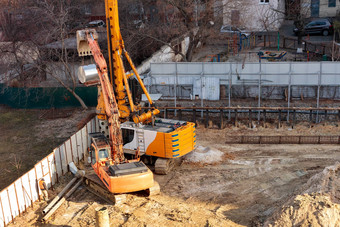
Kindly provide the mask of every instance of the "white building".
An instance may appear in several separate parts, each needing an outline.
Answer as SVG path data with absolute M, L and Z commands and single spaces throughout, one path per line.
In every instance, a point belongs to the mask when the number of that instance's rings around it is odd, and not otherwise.
M 221 0 L 223 3 L 223 24 L 236 26 L 239 27 L 243 27 L 249 30 L 256 31 L 274 31 L 278 30 L 284 20 L 285 4 L 285 0 Z
M 340 14 L 340 2 L 336 0 L 301 0 L 301 13 L 305 18 L 312 17 L 314 18 L 319 17 L 334 17 Z

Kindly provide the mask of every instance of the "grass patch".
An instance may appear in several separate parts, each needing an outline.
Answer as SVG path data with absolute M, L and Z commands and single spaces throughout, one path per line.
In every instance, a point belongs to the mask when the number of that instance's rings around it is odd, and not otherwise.
M 1 156 L 0 163 L 2 171 L 0 171 L 0 190 L 4 189 L 7 186 L 23 174 L 33 168 L 35 164 L 52 152 L 53 149 L 63 143 L 70 135 L 65 135 L 65 137 L 57 137 L 57 133 L 53 126 L 43 129 L 39 129 L 39 125 L 43 123 L 48 124 L 49 120 L 39 118 L 41 111 L 37 110 L 24 110 L 6 109 L 0 111 L 0 152 Z

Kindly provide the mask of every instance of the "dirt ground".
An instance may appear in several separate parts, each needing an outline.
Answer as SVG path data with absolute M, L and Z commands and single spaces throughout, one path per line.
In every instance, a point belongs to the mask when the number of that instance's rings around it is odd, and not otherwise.
M 212 60 L 210 56 L 219 54 L 221 55 L 220 62 L 238 62 L 242 63 L 247 62 L 259 62 L 258 51 L 277 51 L 277 48 L 268 48 L 258 47 L 251 49 L 245 50 L 238 53 L 233 54 L 230 49 L 228 55 L 228 49 L 227 44 L 223 45 L 224 44 L 215 44 L 213 45 L 206 45 L 202 47 L 194 53 L 193 58 L 193 62 L 207 62 Z M 282 59 L 277 61 L 294 61 L 297 56 L 299 58 L 293 51 L 281 49 L 280 51 L 287 51 L 287 53 Z M 271 62 L 266 59 L 262 59 L 261 62 Z M 306 62 L 306 57 L 304 59 Z
M 104 206 L 108 207 L 110 218 L 111 226 L 260 226 L 272 224 L 276 226 L 289 226 L 286 219 L 280 219 L 280 214 L 286 212 L 285 207 L 290 207 L 289 201 L 302 193 L 308 193 L 305 186 L 315 175 L 323 171 L 325 167 L 333 165 L 340 160 L 339 147 L 335 145 L 226 145 L 223 140 L 229 135 L 228 130 L 205 129 L 198 126 L 197 131 L 198 145 L 205 149 L 200 150 L 196 157 L 203 157 L 206 151 L 206 160 L 217 160 L 203 163 L 196 163 L 197 159 L 187 158 L 167 176 L 155 175 L 155 179 L 160 183 L 162 194 L 148 198 L 140 194 L 131 194 L 127 196 L 127 202 L 114 206 L 110 205 L 81 187 L 72 196 L 52 217 L 47 225 L 43 225 L 39 221 L 41 208 L 47 205 L 43 202 L 39 204 L 40 210 L 31 209 L 21 217 L 17 218 L 12 226 L 95 226 L 95 209 Z M 72 176 L 68 176 L 51 194 L 55 195 Z M 215 156 L 221 151 L 224 155 Z M 334 181 L 339 180 L 335 175 Z M 212 154 L 215 157 L 207 157 Z M 280 225 L 275 223 L 285 223 Z M 277 218 L 273 218 L 276 214 Z
M 52 150 L 66 140 L 78 130 L 77 125 L 93 111 L 93 109 L 86 111 L 78 109 L 44 110 L 27 110 L 11 109 L 0 105 L 0 153 L 1 155 L 0 164 L 2 171 L 0 171 L 0 190 L 3 189 L 34 166 L 40 160 L 52 152 Z

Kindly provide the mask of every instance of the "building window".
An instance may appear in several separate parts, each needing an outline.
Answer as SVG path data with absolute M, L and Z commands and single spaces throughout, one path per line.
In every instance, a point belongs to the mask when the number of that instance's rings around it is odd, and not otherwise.
M 259 3 L 260 4 L 269 4 L 269 0 L 260 0 Z
M 336 0 L 328 0 L 328 7 L 336 7 Z

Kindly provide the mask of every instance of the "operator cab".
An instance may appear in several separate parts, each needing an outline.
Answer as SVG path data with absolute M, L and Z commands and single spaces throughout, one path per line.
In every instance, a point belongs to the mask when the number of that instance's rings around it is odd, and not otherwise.
M 101 163 L 106 165 L 110 165 L 111 156 L 110 147 L 108 140 L 102 133 L 89 133 L 90 136 L 92 144 L 89 150 L 89 154 L 91 158 L 91 164 L 94 165 L 97 161 Z M 98 154 L 96 156 L 96 152 L 97 150 Z M 98 161 L 97 159 L 98 157 Z
M 100 149 L 98 152 L 99 159 L 100 161 L 104 159 L 105 160 L 109 159 L 110 158 L 109 154 L 109 150 L 108 152 L 107 148 L 103 148 L 105 149 Z

